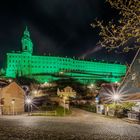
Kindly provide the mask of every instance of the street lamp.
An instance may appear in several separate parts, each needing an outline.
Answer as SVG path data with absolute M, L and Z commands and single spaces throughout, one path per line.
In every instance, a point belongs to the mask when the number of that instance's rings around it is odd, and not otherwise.
M 64 102 L 64 117 L 66 113 L 66 108 L 65 110 L 66 106 L 66 101 L 67 97 L 64 96 L 63 98 Z
M 30 107 L 31 103 L 32 105 L 32 100 L 29 98 L 27 98 L 26 101 L 25 101 L 28 106 L 28 115 L 29 117 Z
M 11 101 L 12 105 L 13 115 L 15 114 L 15 99 L 11 99 L 13 100 Z
M 26 102 L 27 104 L 31 104 L 32 100 L 31 99 L 27 99 Z
M 114 100 L 114 103 L 118 102 L 120 99 L 120 95 L 116 93 L 117 94 L 112 95 L 112 99 Z

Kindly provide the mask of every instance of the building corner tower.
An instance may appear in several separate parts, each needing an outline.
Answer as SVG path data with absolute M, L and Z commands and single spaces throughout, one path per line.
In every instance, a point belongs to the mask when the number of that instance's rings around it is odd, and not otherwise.
M 30 75 L 31 73 L 31 62 L 33 50 L 33 45 L 32 41 L 30 37 L 30 34 L 28 30 L 27 25 L 23 33 L 21 40 L 22 47 L 21 52 L 17 51 L 18 52 L 12 51 L 11 53 L 7 53 L 7 60 L 6 77 L 8 77 L 15 78 L 19 76 Z
M 32 54 L 33 52 L 33 44 L 31 39 L 30 38 L 30 34 L 26 25 L 25 31 L 23 33 L 22 40 L 21 38 L 22 48 L 22 52 L 28 53 Z

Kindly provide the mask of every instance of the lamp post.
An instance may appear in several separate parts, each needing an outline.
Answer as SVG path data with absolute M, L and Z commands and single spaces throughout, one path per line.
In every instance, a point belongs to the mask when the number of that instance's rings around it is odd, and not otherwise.
M 115 104 L 118 103 L 118 102 L 120 98 L 119 93 L 118 95 L 117 93 L 112 96 L 112 97 L 114 101 Z
M 12 99 L 11 104 L 12 102 L 12 110 L 14 116 L 15 113 L 15 99 Z
M 28 117 L 30 114 L 30 107 L 32 103 L 32 101 L 29 97 L 28 99 L 27 97 L 26 102 L 28 106 Z
M 66 108 L 65 110 L 66 106 L 66 99 L 68 98 L 64 97 L 63 96 L 64 102 L 64 117 L 66 113 Z
M 0 115 L 2 115 L 1 103 L 1 98 L 0 101 Z
M 117 110 L 116 105 L 120 99 L 121 98 L 119 94 L 117 93 L 115 93 L 112 97 L 114 101 L 115 109 L 114 115 L 117 115 Z

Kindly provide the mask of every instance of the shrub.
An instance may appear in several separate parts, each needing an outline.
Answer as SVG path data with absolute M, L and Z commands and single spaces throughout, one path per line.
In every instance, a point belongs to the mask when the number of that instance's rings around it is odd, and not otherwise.
M 80 104 L 82 105 L 78 105 L 77 107 L 84 110 L 91 112 L 94 112 L 95 114 L 96 110 L 96 105 L 84 104 Z
M 109 110 L 114 110 L 115 112 L 115 116 L 120 117 L 120 118 L 126 116 L 127 112 L 127 110 L 131 110 L 133 106 L 135 106 L 136 103 L 130 102 L 123 102 L 125 103 L 117 104 L 111 103 L 113 104 L 106 105 L 104 105 L 109 107 Z
M 41 106 L 40 109 L 42 111 L 56 111 L 57 116 L 64 116 L 64 108 L 60 106 L 49 106 L 45 104 Z M 71 114 L 71 110 L 65 109 L 65 115 L 67 115 Z
M 122 105 L 123 110 L 124 109 L 131 110 L 134 105 L 135 107 L 136 103 L 132 102 L 124 102 Z
M 55 107 L 57 108 L 55 109 L 57 113 L 57 116 L 64 116 L 64 108 L 60 106 L 57 106 L 59 107 Z M 65 109 L 65 115 L 67 115 L 71 114 L 71 110 Z

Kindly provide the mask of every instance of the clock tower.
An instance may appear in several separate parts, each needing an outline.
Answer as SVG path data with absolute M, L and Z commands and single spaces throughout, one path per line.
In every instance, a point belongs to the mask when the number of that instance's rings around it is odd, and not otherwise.
M 24 52 L 32 54 L 33 50 L 33 44 L 31 39 L 30 38 L 30 34 L 28 30 L 27 25 L 26 27 L 21 40 L 22 46 L 22 52 Z

